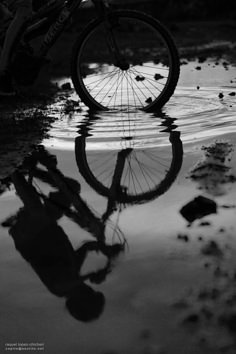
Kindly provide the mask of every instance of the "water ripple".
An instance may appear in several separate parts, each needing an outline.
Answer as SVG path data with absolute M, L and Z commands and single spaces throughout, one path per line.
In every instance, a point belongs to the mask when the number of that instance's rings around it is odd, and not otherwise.
M 235 96 L 230 96 L 231 88 L 223 87 L 224 97 L 219 99 L 220 88 L 207 87 L 199 89 L 192 87 L 178 87 L 175 94 L 164 108 L 162 113 L 151 114 L 139 111 L 133 112 L 101 112 L 93 116 L 89 116 L 88 110 L 82 108 L 81 111 L 68 114 L 63 113 L 63 104 L 61 103 L 57 106 L 52 107 L 52 112 L 60 118 L 54 123 L 50 132 L 50 137 L 44 141 L 44 144 L 53 148 L 70 150 L 74 150 L 74 139 L 80 134 L 81 128 L 87 124 L 90 137 L 90 149 L 118 149 L 132 140 L 132 147 L 150 147 L 168 144 L 168 135 L 164 133 L 166 126 L 163 122 L 169 119 L 181 132 L 182 140 L 186 143 L 190 143 L 214 137 L 218 137 L 230 133 L 236 133 L 236 121 L 235 117 L 236 109 L 236 101 Z

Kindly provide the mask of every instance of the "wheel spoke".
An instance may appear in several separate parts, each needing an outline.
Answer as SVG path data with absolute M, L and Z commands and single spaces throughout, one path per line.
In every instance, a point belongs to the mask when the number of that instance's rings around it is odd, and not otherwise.
M 149 109 L 157 107 L 159 102 L 162 106 L 171 96 L 177 83 L 179 70 L 178 58 L 174 43 L 169 34 L 161 24 L 148 16 L 144 14 L 138 14 L 131 10 L 125 10 L 118 12 L 114 12 L 112 19 L 112 23 L 110 28 L 105 24 L 104 19 L 94 21 L 81 37 L 81 39 L 78 43 L 76 61 L 74 64 L 74 72 L 72 75 L 73 82 L 76 90 L 87 105 L 93 108 L 107 109 L 120 109 L 128 107 L 133 107 L 136 109 Z M 119 52 L 114 54 L 114 48 L 111 49 L 112 46 L 118 48 Z M 129 65 L 127 70 L 122 69 L 124 65 Z M 115 46 L 111 43 L 114 43 L 112 36 L 114 36 Z M 73 79 L 76 74 L 77 80 Z M 139 40 L 134 40 L 137 36 Z

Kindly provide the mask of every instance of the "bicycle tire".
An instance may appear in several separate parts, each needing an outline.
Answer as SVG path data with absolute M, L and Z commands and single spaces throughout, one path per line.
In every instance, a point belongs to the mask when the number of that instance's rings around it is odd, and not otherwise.
M 103 31 L 106 24 L 103 18 L 98 18 L 92 21 L 84 30 L 75 42 L 72 53 L 71 62 L 71 76 L 74 87 L 81 100 L 90 108 L 94 110 L 118 110 L 134 108 L 143 110 L 148 112 L 162 108 L 173 94 L 178 81 L 180 69 L 178 52 L 174 42 L 168 30 L 158 21 L 149 15 L 139 12 L 131 10 L 121 10 L 112 12 L 110 16 L 111 22 L 115 24 L 113 29 L 116 40 L 126 60 L 130 65 L 128 69 L 123 70 L 112 64 L 113 60 L 109 58 L 109 49 L 106 48 L 106 41 L 101 39 L 107 34 Z M 90 75 L 85 76 L 84 69 L 87 64 L 87 71 L 89 71 L 89 60 L 90 66 L 99 61 L 101 70 L 105 70 L 105 64 L 110 71 L 106 81 L 112 78 L 110 83 L 108 83 L 113 91 L 107 94 L 107 101 L 103 102 L 92 95 L 91 89 L 85 81 L 91 79 Z M 122 85 L 119 81 L 123 80 L 125 76 L 128 96 L 128 103 L 122 105 Z M 115 102 L 118 94 L 115 90 L 119 91 L 119 85 L 121 85 L 121 104 Z M 95 52 L 91 53 L 98 41 L 101 48 L 101 53 Z M 134 33 L 138 31 L 139 40 L 135 42 Z M 151 63 L 152 67 L 147 67 L 146 63 Z M 131 106 L 131 100 L 135 101 Z M 101 57 L 103 51 L 104 58 Z M 142 41 L 141 47 L 139 41 Z M 129 89 L 131 93 L 129 98 Z M 155 49 L 152 45 L 156 45 Z M 128 44 L 125 43 L 129 40 Z
M 170 187 L 175 180 L 181 168 L 183 159 L 183 150 L 182 143 L 180 137 L 180 133 L 175 131 L 170 133 L 169 140 L 171 144 L 172 156 L 170 166 L 163 179 L 151 190 L 138 194 L 129 194 L 121 191 L 117 196 L 116 200 L 121 203 L 134 204 L 140 204 L 152 200 L 165 193 Z M 105 197 L 110 197 L 111 193 L 110 189 L 98 180 L 91 169 L 87 158 L 86 151 L 86 137 L 80 137 L 75 139 L 75 153 L 77 165 L 80 173 L 86 181 L 96 192 Z

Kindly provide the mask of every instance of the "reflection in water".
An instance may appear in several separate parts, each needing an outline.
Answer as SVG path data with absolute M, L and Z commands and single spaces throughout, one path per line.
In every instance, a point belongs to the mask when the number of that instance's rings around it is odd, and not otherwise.
M 203 146 L 202 149 L 204 153 L 204 158 L 199 161 L 191 170 L 189 176 L 192 180 L 198 182 L 199 186 L 198 188 L 204 191 L 213 196 L 221 196 L 226 194 L 229 184 L 235 182 L 236 178 L 232 173 L 229 163 L 231 161 L 233 150 L 233 146 L 230 142 L 226 141 L 217 141 L 207 146 Z
M 76 181 L 63 175 L 57 168 L 57 161 L 54 155 L 50 155 L 44 148 L 40 147 L 23 163 L 23 170 L 14 172 L 11 177 L 17 193 L 25 206 L 14 216 L 9 218 L 1 225 L 10 227 L 9 232 L 14 241 L 16 248 L 31 265 L 42 281 L 53 294 L 66 298 L 66 307 L 74 318 L 84 321 L 89 321 L 98 317 L 103 310 L 105 299 L 103 294 L 92 289 L 85 281 L 88 280 L 93 283 L 99 283 L 103 281 L 111 269 L 112 261 L 123 249 L 123 244 L 106 245 L 104 231 L 105 226 L 90 210 L 79 194 L 81 185 Z M 65 214 L 81 227 L 86 228 L 95 237 L 96 241 L 85 242 L 79 249 L 74 250 L 66 234 L 56 222 Z M 81 276 L 80 271 L 89 251 L 100 252 L 108 258 L 104 269 Z M 33 183 L 35 177 L 57 190 L 46 196 L 40 192 Z M 38 163 L 44 166 L 44 170 L 38 167 Z
M 75 140 L 75 153 L 79 171 L 93 189 L 107 199 L 107 206 L 103 215 L 97 216 L 82 198 L 80 194 L 81 187 L 79 182 L 65 175 L 58 169 L 56 156 L 52 155 L 42 146 L 38 146 L 24 162 L 20 168 L 12 174 L 11 180 L 19 197 L 23 203 L 23 207 L 14 215 L 3 221 L 2 226 L 9 227 L 9 233 L 13 238 L 16 248 L 25 260 L 29 263 L 50 292 L 57 296 L 64 297 L 67 309 L 74 318 L 83 321 L 89 321 L 98 317 L 103 311 L 105 300 L 103 293 L 94 290 L 90 285 L 102 283 L 111 270 L 115 259 L 125 248 L 124 236 L 119 228 L 118 221 L 113 227 L 113 235 L 120 241 L 109 245 L 106 241 L 106 225 L 113 225 L 109 218 L 118 209 L 118 216 L 124 206 L 128 204 L 144 203 L 159 196 L 167 191 L 176 178 L 182 164 L 183 152 L 180 134 L 176 129 L 175 120 L 164 115 L 148 116 L 144 137 L 137 120 L 130 119 L 129 115 L 122 114 L 120 118 L 121 123 L 115 144 L 109 149 L 97 151 L 91 150 L 90 142 L 99 141 L 100 130 L 96 131 L 96 126 L 101 127 L 102 121 L 100 115 L 90 115 L 79 128 L 79 135 Z M 85 242 L 80 248 L 74 249 L 66 233 L 58 223 L 64 215 L 81 228 L 86 230 L 93 236 L 94 240 Z M 106 262 L 103 268 L 83 274 L 81 270 L 89 254 L 95 251 L 106 257 Z M 47 195 L 39 186 L 37 181 L 50 187 L 51 191 Z M 105 171 L 105 175 L 97 172 L 100 167 Z M 92 164 L 95 156 L 96 164 Z
M 87 182 L 100 194 L 118 201 L 122 203 L 139 203 L 153 199 L 164 193 L 171 185 L 175 179 L 182 165 L 183 150 L 179 132 L 175 131 L 176 126 L 173 119 L 163 116 L 160 125 L 160 116 L 151 118 L 156 119 L 149 132 L 150 139 L 140 137 L 140 132 L 137 136 L 137 130 L 132 127 L 132 122 L 127 123 L 129 116 L 123 122 L 123 131 L 120 135 L 119 142 L 109 148 L 108 146 L 105 154 L 95 151 L 91 148 L 95 141 L 99 142 L 100 128 L 100 117 L 95 115 L 90 117 L 80 127 L 80 136 L 75 139 L 75 151 L 77 164 L 80 172 Z M 162 137 L 162 145 L 156 146 L 155 141 L 158 135 Z M 150 129 L 148 125 L 146 129 Z M 96 128 L 97 123 L 99 128 Z

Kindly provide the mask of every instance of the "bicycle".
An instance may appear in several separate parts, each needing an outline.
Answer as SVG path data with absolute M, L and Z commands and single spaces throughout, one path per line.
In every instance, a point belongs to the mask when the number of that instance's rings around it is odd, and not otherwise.
M 92 0 L 98 12 L 98 17 L 90 22 L 80 33 L 73 46 L 71 58 L 71 77 L 75 90 L 85 105 L 94 110 L 125 110 L 140 109 L 146 111 L 151 111 L 162 108 L 172 95 L 178 82 L 180 68 L 177 49 L 169 32 L 159 21 L 144 13 L 131 10 L 113 10 L 107 0 Z M 17 39 L 12 56 L 12 71 L 15 81 L 21 84 L 29 84 L 34 81 L 48 51 L 63 32 L 73 14 L 85 0 L 69 0 L 59 5 L 50 3 L 37 12 L 27 24 L 20 35 L 21 43 L 24 43 L 24 48 L 31 48 L 27 44 L 40 35 L 44 36 L 37 54 L 38 60 L 26 60 L 26 51 L 19 48 L 19 38 Z M 27 61 L 27 75 L 24 74 L 24 68 Z M 14 50 L 18 46 L 18 55 Z M 28 49 L 28 55 L 32 54 Z M 31 70 L 32 76 L 28 75 Z

